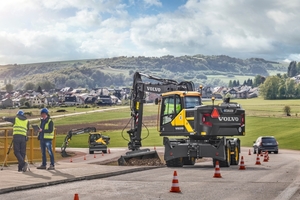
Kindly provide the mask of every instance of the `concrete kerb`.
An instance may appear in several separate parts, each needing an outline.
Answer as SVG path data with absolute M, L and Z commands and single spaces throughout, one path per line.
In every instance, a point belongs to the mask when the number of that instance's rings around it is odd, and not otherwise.
M 142 171 L 165 167 L 163 166 L 148 166 L 146 167 L 141 167 L 124 170 L 113 172 L 106 173 L 102 174 L 98 174 L 92 175 L 66 179 L 54 181 L 39 183 L 26 185 L 22 186 L 12 187 L 0 189 L 0 194 L 1 194 L 18 191 L 30 189 L 32 189 L 44 187 L 55 185 L 72 182 L 85 180 L 89 180 L 105 178 L 115 176 L 131 173 Z

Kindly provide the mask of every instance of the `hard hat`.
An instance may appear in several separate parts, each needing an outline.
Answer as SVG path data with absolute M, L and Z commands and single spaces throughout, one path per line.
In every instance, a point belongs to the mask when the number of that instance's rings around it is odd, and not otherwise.
M 48 114 L 49 112 L 47 108 L 43 108 L 42 110 L 41 108 L 41 115 L 43 113 Z
M 17 113 L 17 115 L 24 115 L 24 112 L 21 110 L 20 109 Z

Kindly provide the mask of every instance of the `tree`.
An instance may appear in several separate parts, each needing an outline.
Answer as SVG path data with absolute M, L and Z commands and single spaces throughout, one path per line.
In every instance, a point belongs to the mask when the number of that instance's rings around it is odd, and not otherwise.
M 42 88 L 46 91 L 48 91 L 55 88 L 55 84 L 54 84 L 51 82 L 47 80 L 42 82 L 41 82 L 35 85 L 38 87 L 40 86 Z
M 297 72 L 296 61 L 292 61 L 289 65 L 287 74 L 289 78 L 290 77 L 293 77 L 297 75 Z
M 228 86 L 230 88 L 234 87 L 233 86 L 232 80 L 230 80 Z
M 24 89 L 25 91 L 30 90 L 34 90 L 36 86 L 35 85 L 35 84 L 31 82 L 28 82 L 24 85 Z
M 237 85 L 237 83 L 235 79 L 233 82 L 233 87 L 236 87 Z
M 288 98 L 292 98 L 294 96 L 295 90 L 295 86 L 296 84 L 294 80 L 292 79 L 288 79 L 285 81 L 286 89 L 286 97 Z
M 267 78 L 264 82 L 264 83 L 260 85 L 260 92 L 261 96 L 265 99 L 276 99 L 278 95 L 278 91 L 280 86 L 281 80 L 279 77 L 275 76 L 269 76 L 271 77 L 267 77 Z
M 43 94 L 43 92 L 41 86 L 38 86 L 37 92 L 40 92 L 38 93 Z
M 236 86 L 240 86 L 240 83 L 238 79 L 236 84 L 238 85 Z
M 11 84 L 6 84 L 6 88 L 5 86 L 7 92 L 9 93 L 13 91 L 13 85 Z

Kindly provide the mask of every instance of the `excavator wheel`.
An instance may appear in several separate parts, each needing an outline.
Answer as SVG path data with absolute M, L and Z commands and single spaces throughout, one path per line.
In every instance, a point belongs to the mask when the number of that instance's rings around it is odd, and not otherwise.
M 182 158 L 177 158 L 167 161 L 166 162 L 167 167 L 182 167 L 183 165 Z
M 239 147 L 236 143 L 234 146 L 234 154 L 231 154 L 231 165 L 238 165 L 239 163 L 239 158 L 240 156 L 239 151 Z

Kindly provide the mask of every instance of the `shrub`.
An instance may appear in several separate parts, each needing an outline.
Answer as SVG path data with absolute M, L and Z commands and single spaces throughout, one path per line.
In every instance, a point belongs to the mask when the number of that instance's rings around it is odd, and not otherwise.
M 285 115 L 290 116 L 291 109 L 290 106 L 286 106 L 288 105 L 284 106 L 283 111 L 287 114 Z
M 68 112 L 64 109 L 60 109 L 55 112 Z
M 31 111 L 29 112 L 24 112 L 24 115 L 31 116 L 32 116 L 32 112 Z

